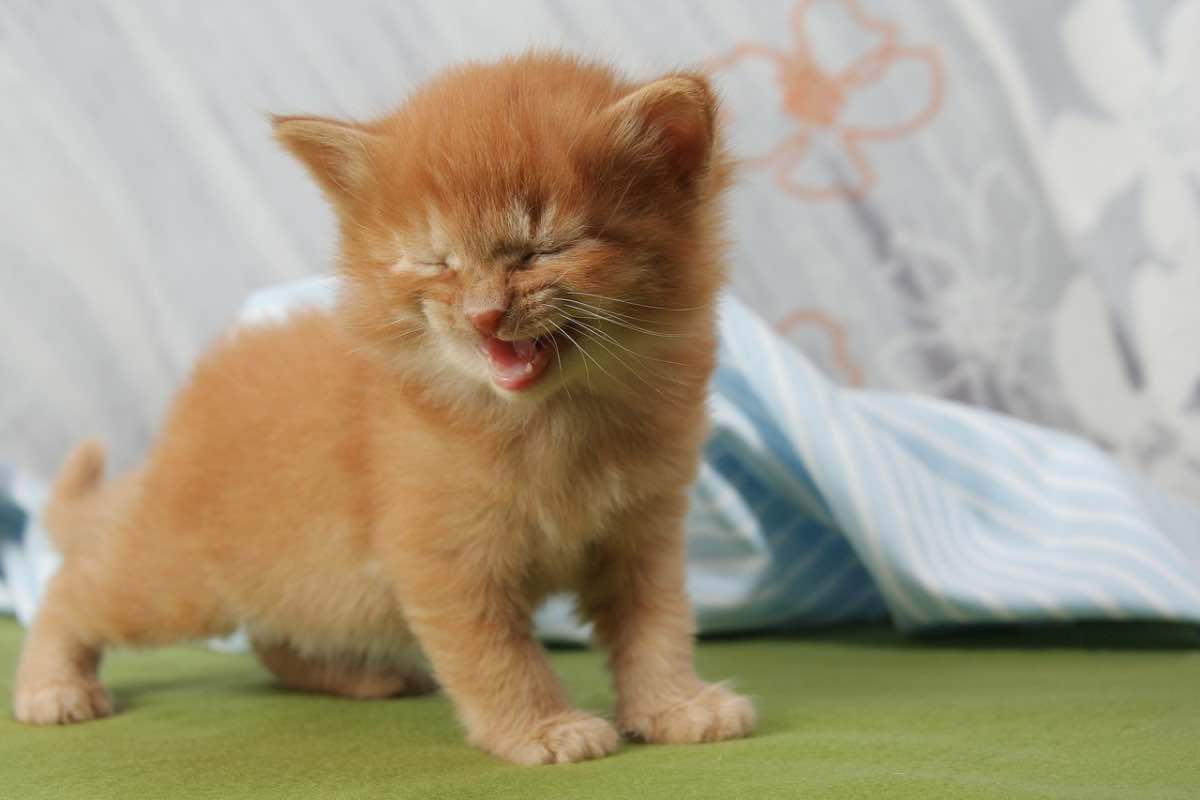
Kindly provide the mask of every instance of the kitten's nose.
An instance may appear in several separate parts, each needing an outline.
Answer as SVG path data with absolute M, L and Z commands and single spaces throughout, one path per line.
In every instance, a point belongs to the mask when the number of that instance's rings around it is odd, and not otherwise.
M 504 310 L 497 308 L 490 308 L 484 310 L 476 311 L 469 313 L 468 317 L 474 326 L 478 331 L 486 336 L 494 336 L 504 315 Z

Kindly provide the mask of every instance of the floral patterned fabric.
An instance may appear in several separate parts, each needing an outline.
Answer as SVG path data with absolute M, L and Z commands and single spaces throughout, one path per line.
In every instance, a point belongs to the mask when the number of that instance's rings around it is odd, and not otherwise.
M 74 439 L 95 431 L 109 436 L 122 464 L 144 449 L 172 389 L 252 288 L 327 270 L 333 222 L 298 168 L 272 147 L 261 114 L 266 111 L 369 115 L 385 110 L 413 83 L 464 57 L 490 58 L 537 43 L 601 56 L 641 75 L 694 63 L 711 70 L 725 99 L 732 147 L 744 162 L 730 210 L 735 292 L 837 381 L 952 398 L 1087 435 L 1177 494 L 1200 500 L 1200 0 L 1070 0 L 1048 3 L 965 0 L 790 0 L 575 4 L 528 0 L 497 4 L 357 0 L 351 3 L 53 4 L 18 0 L 0 5 L 0 84 L 7 106 L 0 133 L 0 458 L 47 473 Z

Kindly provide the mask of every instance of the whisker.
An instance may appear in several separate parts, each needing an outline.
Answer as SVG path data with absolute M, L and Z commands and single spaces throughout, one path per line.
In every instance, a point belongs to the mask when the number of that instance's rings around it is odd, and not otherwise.
M 383 325 L 385 326 L 373 325 L 355 325 L 356 329 L 365 333 L 371 333 L 383 330 L 389 334 L 382 338 L 385 341 L 391 341 L 395 339 L 399 339 L 418 334 L 423 334 L 425 331 L 423 327 L 419 326 L 409 328 L 396 331 L 388 329 L 397 326 Z
M 593 318 L 607 321 L 615 325 L 647 335 L 663 338 L 686 338 L 684 333 L 667 333 L 659 331 L 654 331 L 628 322 L 622 319 L 591 307 L 576 306 L 580 313 L 584 313 Z
M 394 327 L 398 327 L 402 325 L 413 325 L 413 321 L 406 319 L 401 319 L 397 318 L 386 323 L 381 327 L 389 328 Z
M 568 333 L 565 327 L 560 327 L 559 332 L 570 340 L 585 359 L 585 373 L 588 374 L 589 390 L 595 391 L 590 382 L 590 372 L 587 372 L 586 362 L 589 360 L 604 374 L 629 391 L 629 387 L 606 370 L 601 363 L 586 351 L 582 344 Z
M 553 334 L 555 331 L 547 319 L 536 323 L 536 328 L 540 331 L 539 336 L 549 333 L 549 341 L 554 350 L 560 376 L 563 374 L 563 364 L 560 349 Z M 570 390 L 569 382 L 563 377 L 562 384 L 567 394 L 569 399 L 573 401 L 573 396 Z
M 389 345 L 417 336 L 424 334 L 424 330 L 419 328 L 402 331 L 397 335 L 389 336 L 377 341 L 370 342 L 351 348 L 349 352 L 353 354 L 360 354 L 365 353 L 380 345 Z
M 606 346 L 600 339 L 581 326 L 579 330 L 581 335 L 590 338 L 616 361 L 648 387 L 660 395 L 664 394 L 661 389 L 648 381 L 639 371 L 635 369 Z M 620 383 L 628 389 L 623 382 Z
M 641 361 L 642 370 L 635 370 L 633 366 L 623 359 L 618 359 L 628 369 L 639 374 L 654 365 L 643 362 L 652 361 L 670 364 L 675 366 L 686 367 L 682 363 L 655 358 L 632 350 L 606 331 L 574 318 L 573 323 L 581 328 L 591 332 L 593 336 L 599 336 Z M 657 379 L 664 380 L 682 387 L 686 382 L 678 377 L 668 373 L 671 371 L 656 370 L 654 374 Z
M 637 316 L 625 311 L 605 307 L 596 303 L 581 299 L 576 292 L 569 292 L 567 296 L 558 299 L 569 300 L 574 303 L 598 310 L 605 311 L 635 321 L 646 321 L 646 318 Z
M 590 370 L 588 366 L 588 356 L 586 352 L 572 336 L 561 326 L 558 331 L 572 342 L 584 358 L 583 364 L 584 364 L 586 379 L 588 383 L 589 390 L 593 390 L 590 378 Z
M 522 308 L 519 314 L 517 321 L 512 328 L 515 337 L 516 332 L 520 331 L 522 324 L 523 325 L 528 314 L 528 308 Z
M 643 360 L 648 360 L 681 367 L 686 367 L 687 365 L 683 363 L 666 359 L 659 358 L 634 351 L 622 343 L 610 334 L 597 327 L 585 323 L 578 319 L 573 319 L 574 324 L 587 329 L 602 337 L 616 346 L 633 356 Z
M 588 358 L 591 358 L 593 364 L 605 375 L 617 383 L 628 392 L 633 390 L 623 381 L 619 379 L 606 369 L 599 360 L 585 351 L 580 344 L 576 343 L 576 347 Z M 577 331 L 582 336 L 586 337 L 596 342 L 603 349 L 611 355 L 611 353 L 605 345 L 594 337 L 588 336 L 581 328 Z M 563 330 L 564 335 L 570 336 Z
M 617 311 L 613 309 L 604 308 L 598 305 L 568 297 L 558 298 L 558 299 L 569 302 L 578 307 L 585 308 L 594 311 L 608 314 L 623 319 L 632 323 L 639 323 L 647 325 L 652 325 L 658 322 L 654 320 L 648 320 L 642 317 L 637 317 L 630 314 Z
M 688 329 L 679 326 L 663 323 L 656 319 L 648 319 L 583 301 L 573 298 L 565 297 L 559 299 L 569 302 L 576 307 L 583 308 L 599 313 L 605 314 L 623 320 L 632 324 L 638 324 L 655 327 L 667 331 L 683 331 Z
M 688 307 L 671 307 L 657 306 L 640 303 L 619 298 L 615 298 L 593 293 L 584 292 L 572 290 L 573 294 L 586 297 L 590 297 L 607 301 L 629 305 L 652 310 L 664 311 L 687 312 L 702 310 L 714 307 L 715 303 L 711 303 Z

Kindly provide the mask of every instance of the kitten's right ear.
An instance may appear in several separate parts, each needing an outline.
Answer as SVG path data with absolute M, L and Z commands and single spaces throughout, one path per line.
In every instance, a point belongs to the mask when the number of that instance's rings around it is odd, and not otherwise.
M 643 163 L 658 163 L 666 167 L 677 179 L 688 180 L 707 165 L 713 150 L 715 131 L 716 98 L 706 78 L 698 74 L 680 73 L 649 83 L 627 95 L 606 110 L 603 119 L 607 127 L 607 136 L 627 159 Z
M 318 117 L 272 115 L 271 119 L 275 138 L 307 167 L 331 201 L 338 204 L 358 198 L 372 177 L 370 151 L 377 143 L 377 136 L 356 123 Z

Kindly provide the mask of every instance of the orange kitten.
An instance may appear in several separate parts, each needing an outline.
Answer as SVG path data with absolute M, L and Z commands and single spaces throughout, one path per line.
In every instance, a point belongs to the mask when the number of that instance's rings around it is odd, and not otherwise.
M 450 70 L 421 89 L 392 115 L 366 125 L 305 116 L 275 118 L 276 137 L 310 169 L 339 215 L 342 292 L 335 314 L 299 313 L 280 325 L 240 331 L 221 341 L 200 361 L 142 468 L 104 484 L 100 448 L 84 444 L 64 465 L 46 519 L 65 556 L 25 645 L 16 680 L 15 716 L 29 723 L 77 722 L 109 714 L 112 706 L 96 675 L 103 647 L 213 636 L 245 625 L 263 662 L 287 685 L 360 698 L 426 692 L 434 686 L 418 653 L 424 652 L 476 745 L 518 763 L 564 762 L 606 755 L 618 746 L 618 728 L 571 706 L 532 634 L 530 613 L 550 591 L 572 591 L 611 659 L 620 731 L 654 742 L 708 742 L 749 733 L 755 713 L 746 698 L 697 678 L 693 668 L 693 618 L 685 593 L 682 519 L 705 433 L 706 384 L 714 363 L 714 297 L 723 280 L 719 201 L 730 171 L 717 134 L 715 98 L 703 77 L 680 73 L 637 86 L 600 67 L 557 55 L 530 56 Z

